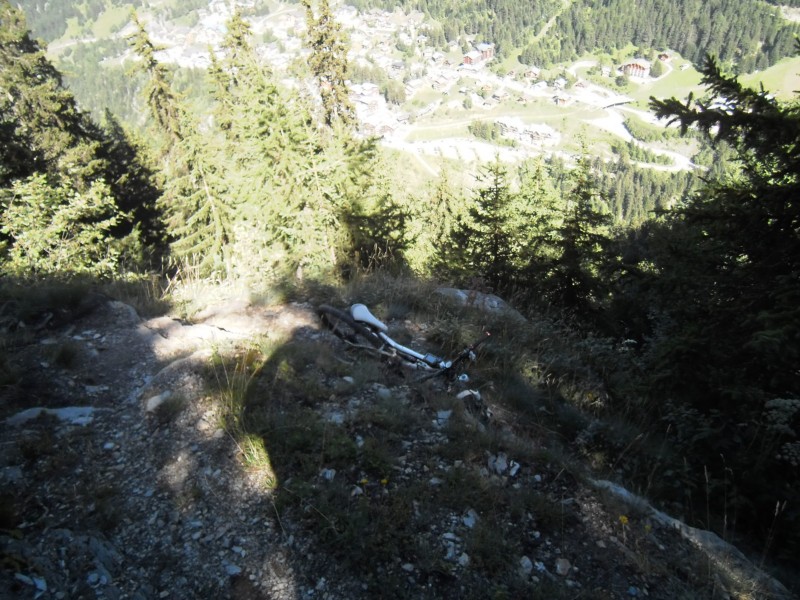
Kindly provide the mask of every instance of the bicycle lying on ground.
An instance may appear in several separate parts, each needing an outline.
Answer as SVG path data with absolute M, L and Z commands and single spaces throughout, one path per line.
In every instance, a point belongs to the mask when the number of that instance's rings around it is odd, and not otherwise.
M 464 382 L 469 380 L 467 374 L 458 372 L 465 362 L 476 360 L 476 349 L 491 336 L 488 332 L 480 339 L 465 348 L 451 361 L 429 353 L 425 354 L 418 352 L 395 341 L 387 333 L 388 327 L 371 313 L 365 304 L 352 304 L 346 312 L 327 305 L 319 305 L 318 313 L 324 324 L 337 336 L 352 346 L 365 349 L 389 357 L 401 359 L 406 365 L 428 371 L 421 379 L 426 379 L 441 376 L 451 381 L 457 380 Z

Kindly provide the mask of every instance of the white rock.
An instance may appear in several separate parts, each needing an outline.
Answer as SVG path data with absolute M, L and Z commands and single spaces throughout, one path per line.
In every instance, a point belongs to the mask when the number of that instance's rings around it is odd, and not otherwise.
M 156 411 L 171 395 L 171 391 L 166 391 L 158 395 L 154 396 L 147 399 L 145 403 L 145 412 L 152 413 Z
M 520 573 L 523 577 L 527 577 L 532 573 L 534 565 L 530 558 L 526 556 L 521 556 L 519 563 L 519 569 Z
M 488 460 L 488 467 L 490 471 L 495 473 L 501 475 L 507 471 L 508 467 L 508 460 L 507 456 L 503 453 L 499 453 L 498 455 L 491 455 Z
M 75 425 L 87 425 L 93 421 L 94 415 L 99 409 L 89 406 L 73 406 L 53 409 L 40 407 L 36 407 L 25 410 L 6 419 L 6 424 L 11 425 L 20 425 L 37 418 L 44 414 L 50 415 L 56 417 L 59 421 L 66 422 Z
M 446 425 L 450 418 L 452 414 L 452 410 L 442 410 L 437 412 L 436 420 L 432 423 L 438 428 L 442 428 Z
M 449 541 L 445 542 L 446 549 L 446 553 L 445 560 L 454 560 L 456 556 L 456 548 L 455 543 Z
M 569 573 L 571 569 L 571 565 L 570 561 L 564 558 L 560 558 L 556 560 L 556 571 L 560 576 L 565 576 Z
M 462 522 L 467 528 L 472 529 L 475 525 L 479 518 L 477 512 L 473 509 L 469 509 L 466 514 L 462 518 Z

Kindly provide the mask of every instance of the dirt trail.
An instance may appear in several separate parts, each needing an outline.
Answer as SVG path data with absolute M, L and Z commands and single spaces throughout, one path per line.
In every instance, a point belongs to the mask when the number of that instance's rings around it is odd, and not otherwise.
M 99 297 L 79 316 L 51 321 L 12 355 L 20 382 L 3 390 L 0 463 L 0 597 L 76 599 L 226 598 L 248 600 L 353 599 L 377 597 L 464 598 L 470 589 L 492 589 L 486 565 L 513 576 L 502 584 L 552 591 L 554 598 L 686 598 L 710 585 L 697 576 L 697 561 L 720 560 L 740 575 L 747 572 L 746 560 L 716 544 L 708 532 L 684 531 L 614 486 L 599 491 L 569 475 L 562 466 L 500 451 L 472 453 L 469 435 L 483 440 L 488 431 L 509 448 L 531 448 L 542 442 L 515 430 L 515 415 L 495 406 L 491 423 L 475 423 L 468 410 L 441 410 L 400 379 L 365 385 L 341 373 L 342 363 L 321 370 L 312 357 L 331 345 L 331 334 L 320 330 L 312 307 L 302 304 L 258 308 L 245 301 L 230 301 L 202 311 L 189 322 L 165 316 L 143 320 L 129 305 Z M 284 508 L 289 499 L 264 468 L 245 468 L 245 449 L 222 427 L 220 396 L 229 374 L 214 356 L 239 353 L 267 339 L 309 372 L 302 374 L 326 400 L 319 407 L 332 433 L 361 438 L 354 428 L 379 426 L 364 419 L 383 406 L 404 415 L 404 437 L 380 502 L 398 502 L 412 490 L 423 491 L 409 505 L 428 509 L 392 522 L 398 554 L 386 561 L 342 567 L 349 548 L 320 545 L 320 532 L 308 524 L 314 512 Z M 471 478 L 491 497 L 509 500 L 484 512 L 475 493 L 436 504 L 443 485 L 455 472 Z M 494 521 L 523 536 L 521 547 L 480 535 Z M 323 490 L 327 480 L 349 475 L 322 468 L 311 489 Z M 353 481 L 353 509 L 375 500 Z M 763 582 L 774 598 L 789 598 L 771 579 Z M 722 569 L 711 586 L 722 591 L 730 580 Z M 454 449 L 466 444 L 468 460 L 458 459 Z M 708 546 L 699 555 L 693 536 Z M 294 474 L 282 473 L 284 489 Z M 413 549 L 430 548 L 430 555 L 416 554 Z M 519 501 L 533 504 L 520 511 Z M 382 515 L 381 503 L 370 508 Z

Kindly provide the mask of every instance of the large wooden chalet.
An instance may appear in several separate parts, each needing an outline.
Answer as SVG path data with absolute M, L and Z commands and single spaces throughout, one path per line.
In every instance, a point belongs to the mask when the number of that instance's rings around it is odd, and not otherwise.
M 494 44 L 488 43 L 480 43 L 475 45 L 475 49 L 465 54 L 463 58 L 463 64 L 468 65 L 475 65 L 480 64 L 492 59 L 494 56 Z

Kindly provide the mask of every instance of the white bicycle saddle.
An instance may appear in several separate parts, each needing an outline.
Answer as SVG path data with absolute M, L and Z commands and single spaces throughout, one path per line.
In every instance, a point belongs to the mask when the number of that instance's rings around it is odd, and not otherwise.
M 350 313 L 353 319 L 359 322 L 361 322 L 374 327 L 384 332 L 388 330 L 388 327 L 374 316 L 365 304 L 353 304 L 350 308 Z

